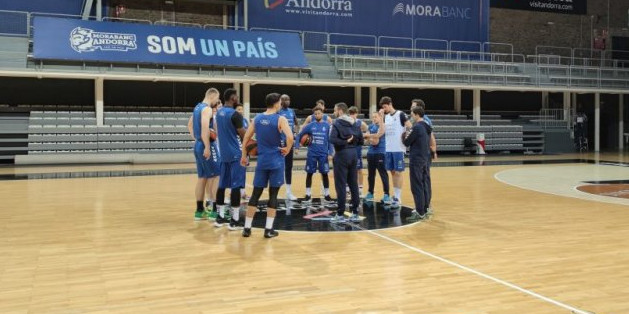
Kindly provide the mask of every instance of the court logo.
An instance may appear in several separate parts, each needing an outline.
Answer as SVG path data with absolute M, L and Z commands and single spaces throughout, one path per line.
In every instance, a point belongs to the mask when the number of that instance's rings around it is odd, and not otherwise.
M 106 51 L 119 51 L 124 52 L 137 49 L 137 42 L 135 34 L 114 33 L 98 32 L 88 28 L 76 27 L 70 33 L 70 42 L 72 49 L 79 53 L 86 52 L 92 52 L 97 50 Z

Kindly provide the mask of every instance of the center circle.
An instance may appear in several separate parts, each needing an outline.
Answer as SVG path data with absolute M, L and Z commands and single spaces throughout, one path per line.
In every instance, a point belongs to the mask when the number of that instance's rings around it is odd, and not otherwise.
M 332 222 L 331 218 L 337 211 L 337 202 L 328 202 L 318 198 L 314 198 L 309 202 L 290 201 L 278 198 L 279 204 L 274 225 L 276 230 L 281 230 L 311 232 L 342 231 L 357 231 L 383 229 L 396 227 L 416 223 L 407 220 L 413 209 L 405 206 L 394 206 L 375 201 L 373 202 L 361 200 L 359 211 L 360 221 L 352 222 L 346 219 L 344 222 Z M 253 227 L 258 228 L 264 228 L 266 221 L 266 207 L 269 200 L 260 200 L 258 206 L 259 210 L 256 214 L 253 221 Z M 346 209 L 345 214 L 347 219 L 351 213 Z

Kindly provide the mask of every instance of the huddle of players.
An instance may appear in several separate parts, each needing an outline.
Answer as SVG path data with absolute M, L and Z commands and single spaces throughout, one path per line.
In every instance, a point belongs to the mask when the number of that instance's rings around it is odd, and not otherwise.
M 211 87 L 206 93 L 204 100 L 196 106 L 188 125 L 191 136 L 195 139 L 194 153 L 197 164 L 198 180 L 196 188 L 197 209 L 194 220 L 215 219 L 215 226 L 219 227 L 228 222 L 228 230 L 240 230 L 239 220 L 240 200 L 245 184 L 246 167 L 248 163 L 247 148 L 242 143 L 247 143 L 257 134 L 258 161 L 254 178 L 254 189 L 248 205 L 243 236 L 250 236 L 252 223 L 259 199 L 265 187 L 269 185 L 269 199 L 264 236 L 269 239 L 279 234 L 272 228 L 278 204 L 277 195 L 286 178 L 288 182 L 292 173 L 293 133 L 297 131 L 297 122 L 294 112 L 288 108 L 290 101 L 287 95 L 269 94 L 265 100 L 267 110 L 255 118 L 251 126 L 247 128 L 248 121 L 234 108 L 238 106 L 238 95 L 234 89 L 225 90 L 225 107 L 220 107 L 219 91 Z M 357 119 L 358 110 L 354 107 L 348 109 L 344 102 L 335 105 L 335 115 L 342 126 L 343 122 L 358 129 L 359 143 L 352 137 L 344 140 L 341 128 L 323 113 L 324 101 L 318 101 L 312 116 L 307 117 L 298 138 L 308 133 L 312 140 L 308 150 L 306 167 L 307 177 L 305 202 L 311 199 L 312 175 L 318 170 L 322 175 L 326 201 L 332 201 L 329 194 L 329 158 L 334 157 L 340 173 L 335 166 L 335 183 L 339 197 L 339 213 L 332 220 L 341 221 L 345 205 L 344 186 L 352 190 L 352 218 L 357 219 L 358 187 L 351 188 L 359 183 L 362 191 L 362 160 L 361 152 L 363 135 L 371 144 L 368 152 L 369 170 L 369 193 L 365 199 L 372 202 L 376 169 L 380 173 L 384 188 L 383 203 L 399 203 L 401 196 L 401 173 L 404 169 L 404 148 L 400 151 L 402 145 L 411 146 L 411 182 L 416 207 L 410 219 L 424 219 L 430 198 L 430 177 L 429 173 L 430 151 L 436 152 L 433 135 L 430 141 L 425 138 L 431 134 L 431 127 L 424 120 L 423 101 L 414 101 L 411 116 L 416 123 L 410 126 L 405 114 L 395 110 L 389 97 L 383 97 L 380 103 L 383 109 L 372 116 L 373 124 L 368 129 L 365 123 Z M 226 216 L 224 199 L 226 188 L 231 189 L 231 217 Z M 394 181 L 395 196 L 391 199 L 388 194 L 388 177 L 386 170 L 391 170 Z M 356 152 L 352 157 L 334 154 L 333 143 L 339 153 L 349 147 Z M 208 213 L 203 206 L 203 198 L 206 192 L 213 211 Z M 295 199 L 287 184 L 287 199 Z M 220 134 L 220 140 L 211 134 L 211 129 Z M 401 145 L 402 134 L 408 134 Z M 341 166 L 349 160 L 349 165 Z

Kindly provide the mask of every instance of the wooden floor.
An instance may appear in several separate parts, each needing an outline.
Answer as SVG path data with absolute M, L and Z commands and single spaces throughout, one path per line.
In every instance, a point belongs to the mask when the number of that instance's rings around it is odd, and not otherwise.
M 345 233 L 281 232 L 280 237 L 270 240 L 263 239 L 260 230 L 254 230 L 251 238 L 242 238 L 239 233 L 214 228 L 206 222 L 193 223 L 195 175 L 187 175 L 0 181 L 0 313 L 218 313 L 301 312 L 520 313 L 567 313 L 573 310 L 579 313 L 629 313 L 629 209 L 626 205 L 605 203 L 523 189 L 498 181 L 494 176 L 502 171 L 520 168 L 558 167 L 544 164 L 470 167 L 433 167 L 435 216 L 432 220 L 396 229 Z M 0 174 L 76 171 L 98 171 L 104 169 L 182 169 L 192 165 L 159 165 L 141 166 L 116 165 L 112 166 L 2 168 Z M 629 156 L 618 154 L 518 157 L 514 159 L 563 159 L 586 158 L 613 161 L 629 161 Z M 305 174 L 294 174 L 294 190 L 302 194 Z M 411 205 L 412 199 L 406 178 L 403 202 Z M 479 157 L 442 159 L 441 162 L 479 160 Z M 484 161 L 511 160 L 515 157 L 486 157 Z

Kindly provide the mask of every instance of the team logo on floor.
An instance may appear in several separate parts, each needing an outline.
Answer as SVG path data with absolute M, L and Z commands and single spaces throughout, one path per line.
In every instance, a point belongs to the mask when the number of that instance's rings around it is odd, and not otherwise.
M 334 217 L 338 210 L 336 202 L 327 202 L 317 197 L 309 201 L 294 202 L 286 200 L 279 200 L 280 205 L 278 209 L 275 221 L 275 229 L 282 230 L 319 232 L 334 231 L 359 231 L 390 228 L 416 223 L 407 218 L 411 217 L 412 208 L 401 206 L 388 205 L 381 202 L 361 202 L 358 213 L 358 219 L 350 219 L 351 213 L 347 210 L 344 217 L 341 221 L 335 221 Z M 257 207 L 261 212 L 255 215 L 252 227 L 265 228 L 267 201 L 262 199 Z
M 589 185 L 582 185 L 577 187 L 578 190 L 582 192 L 601 196 L 605 196 L 612 197 L 629 199 L 629 184 L 593 184 Z

